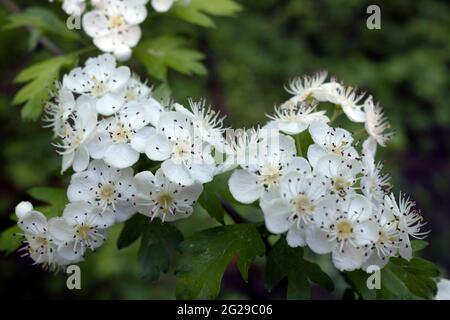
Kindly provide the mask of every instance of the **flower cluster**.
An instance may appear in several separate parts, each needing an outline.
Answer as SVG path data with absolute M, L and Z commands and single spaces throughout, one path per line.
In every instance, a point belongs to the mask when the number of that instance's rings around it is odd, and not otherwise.
M 340 270 L 365 269 L 372 265 L 383 267 L 391 257 L 400 256 L 408 260 L 412 257 L 411 238 L 423 238 L 428 233 L 421 230 L 425 224 L 414 203 L 402 194 L 397 199 L 391 192 L 391 186 L 381 164 L 375 161 L 377 145 L 385 146 L 393 134 L 382 109 L 372 98 L 347 87 L 333 79 L 328 82 L 326 72 L 294 80 L 286 90 L 294 96 L 276 108 L 264 127 L 248 130 L 241 130 L 225 135 L 224 118 L 203 101 L 189 100 L 188 108 L 175 102 L 166 107 L 152 97 L 152 89 L 135 77 L 127 66 L 118 66 L 113 55 L 105 54 L 87 60 L 84 66 L 76 68 L 64 76 L 53 99 L 47 103 L 45 120 L 54 133 L 58 152 L 62 157 L 62 171 L 74 168 L 67 192 L 69 202 L 61 216 L 48 220 L 29 203 L 21 202 L 16 209 L 19 227 L 24 231 L 26 253 L 37 263 L 52 268 L 82 260 L 86 252 L 100 247 L 106 238 L 109 226 L 126 220 L 138 213 L 167 222 L 189 217 L 193 212 L 193 206 L 203 191 L 203 184 L 211 181 L 217 174 L 233 170 L 228 182 L 230 191 L 236 201 L 246 204 L 258 202 L 263 213 L 267 229 L 274 234 L 286 234 L 288 244 L 293 247 L 307 246 L 317 254 L 331 253 L 334 265 Z M 368 137 L 359 149 L 354 135 L 345 129 L 332 126 L 332 122 L 342 111 L 350 121 L 359 123 Z M 132 167 L 140 158 L 141 153 L 157 170 L 135 173 Z M 335 114 L 330 117 L 318 106 L 323 102 L 335 104 Z
M 327 74 L 323 71 L 313 76 L 295 79 L 286 90 L 294 96 L 275 109 L 275 113 L 266 126 L 253 132 L 239 143 L 240 153 L 246 155 L 244 163 L 239 163 L 240 168 L 233 173 L 229 181 L 230 191 L 236 200 L 243 203 L 251 203 L 258 200 L 264 216 L 267 229 L 274 234 L 286 234 L 288 244 L 293 247 L 307 246 L 314 252 L 320 254 L 331 253 L 334 265 L 340 270 L 366 269 L 370 265 L 382 267 L 388 262 L 390 257 L 400 256 L 408 260 L 412 257 L 410 237 L 419 239 L 427 235 L 421 229 L 424 225 L 421 215 L 414 209 L 414 202 L 400 194 L 397 200 L 390 191 L 389 177 L 382 173 L 382 165 L 374 163 L 377 143 L 384 147 L 392 135 L 380 105 L 374 105 L 371 95 L 363 101 L 364 95 L 333 80 L 326 82 Z M 325 111 L 317 111 L 320 102 L 335 103 L 337 111 L 342 110 L 350 121 L 364 123 L 368 136 L 363 144 L 362 153 L 358 152 L 352 134 L 347 130 L 330 126 Z M 305 150 L 305 157 L 297 156 L 302 153 L 300 143 L 309 137 L 312 142 Z M 275 148 L 273 144 L 268 148 L 267 137 L 275 130 L 279 130 L 272 139 L 279 142 Z
M 222 117 L 210 109 L 204 101 L 196 102 L 191 100 L 188 109 L 179 104 L 164 107 L 151 96 L 151 89 L 132 74 L 127 66 L 117 67 L 115 58 L 108 53 L 87 60 L 84 67 L 76 68 L 64 77 L 53 100 L 47 103 L 45 120 L 54 133 L 58 153 L 62 156 L 62 172 L 72 167 L 74 171 L 67 192 L 69 202 L 61 216 L 48 221 L 43 214 L 33 209 L 30 203 L 20 203 L 17 207 L 18 224 L 24 232 L 27 254 L 37 263 L 52 268 L 80 261 L 88 250 L 94 250 L 102 244 L 107 235 L 107 229 L 115 223 L 126 221 L 138 212 L 149 217 L 169 221 L 185 218 L 192 214 L 194 205 L 203 190 L 202 184 L 211 181 L 218 171 L 212 155 L 222 140 Z M 161 166 L 156 172 L 146 171 L 135 174 L 132 166 L 139 160 L 141 152 Z
M 75 16 L 82 16 L 82 26 L 87 35 L 93 39 L 93 42 L 101 51 L 114 54 L 118 59 L 127 60 L 131 56 L 132 50 L 139 42 L 142 33 L 139 25 L 144 22 L 147 16 L 147 12 L 146 5 L 149 0 L 63 0 L 62 8 L 67 14 Z M 152 0 L 151 3 L 154 10 L 160 12 L 166 12 L 171 8 L 175 1 L 179 1 L 188 6 L 190 0 Z M 88 6 L 89 11 L 85 12 Z

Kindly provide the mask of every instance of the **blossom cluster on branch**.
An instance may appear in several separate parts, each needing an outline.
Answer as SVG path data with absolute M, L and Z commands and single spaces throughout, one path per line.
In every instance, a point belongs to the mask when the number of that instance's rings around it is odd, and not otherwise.
M 248 130 L 225 130 L 223 122 L 224 118 L 203 101 L 190 100 L 187 107 L 174 102 L 164 105 L 152 97 L 152 89 L 125 66 L 118 66 L 114 55 L 104 54 L 87 60 L 83 67 L 77 67 L 64 76 L 52 100 L 46 104 L 46 124 L 53 130 L 57 151 L 62 157 L 62 172 L 72 168 L 74 172 L 67 190 L 68 202 L 61 216 L 49 219 L 27 202 L 21 202 L 16 208 L 19 227 L 23 230 L 25 255 L 29 255 L 36 263 L 51 269 L 81 261 L 87 252 L 97 250 L 106 239 L 108 228 L 139 214 L 169 222 L 189 217 L 194 211 L 193 207 L 203 191 L 204 185 L 225 171 L 233 171 L 229 180 L 229 189 L 236 201 L 244 204 L 259 203 L 268 231 L 274 234 L 285 234 L 290 247 L 307 246 L 317 254 L 331 253 L 334 265 L 340 270 L 366 269 L 371 265 L 382 267 L 393 257 L 400 256 L 408 260 L 412 257 L 411 238 L 422 238 L 428 233 L 421 230 L 425 223 L 411 200 L 402 194 L 397 198 L 392 194 L 389 179 L 375 159 L 377 145 L 385 146 L 393 134 L 381 107 L 369 97 L 332 79 L 327 81 L 327 72 L 294 79 L 286 89 L 293 96 L 276 108 L 264 126 Z M 360 147 L 354 143 L 354 135 L 345 129 L 331 126 L 333 122 L 342 112 L 350 121 L 363 124 L 368 137 Z M 142 155 L 155 169 L 136 173 L 132 168 Z M 333 103 L 335 112 L 330 118 L 325 109 L 319 109 L 322 103 Z

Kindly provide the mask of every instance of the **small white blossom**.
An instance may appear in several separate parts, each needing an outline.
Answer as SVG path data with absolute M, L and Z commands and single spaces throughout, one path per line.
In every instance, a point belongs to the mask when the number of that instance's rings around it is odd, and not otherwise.
M 90 156 L 87 145 L 94 136 L 97 123 L 97 114 L 93 105 L 88 101 L 82 106 L 82 110 L 71 115 L 69 119 L 65 123 L 65 125 L 60 134 L 60 142 L 53 144 L 60 150 L 56 151 L 62 156 L 62 167 L 61 172 L 65 171 L 72 166 L 74 171 L 78 172 L 86 169 L 89 163 Z
M 144 151 L 147 140 L 154 134 L 154 128 L 148 126 L 152 121 L 160 112 L 158 105 L 149 103 L 130 102 L 120 109 L 120 111 L 114 116 L 106 118 L 100 121 L 97 127 L 96 134 L 89 143 L 88 148 L 93 159 L 102 159 L 108 164 L 117 168 L 125 168 L 131 166 L 137 162 L 139 158 L 139 154 Z
M 328 154 L 334 154 L 342 157 L 346 159 L 358 159 L 358 153 L 352 145 L 353 141 L 352 135 L 346 130 L 339 128 L 333 128 L 322 122 L 314 122 L 309 126 L 309 131 L 314 142 L 314 144 L 310 145 L 307 152 L 308 160 L 314 168 L 321 157 Z
M 322 71 L 310 76 L 298 77 L 291 81 L 288 87 L 286 87 L 286 91 L 294 96 L 294 97 L 287 101 L 284 105 L 288 107 L 294 105 L 296 105 L 300 102 L 302 102 L 311 98 L 315 98 L 315 93 L 321 90 L 321 88 L 325 81 L 328 75 L 326 71 Z
M 118 59 L 127 60 L 131 55 L 131 48 L 135 47 L 141 38 L 141 31 L 139 24 L 143 22 L 147 15 L 146 5 L 147 0 L 106 0 L 100 7 L 85 14 L 82 21 L 83 28 L 87 34 L 93 38 L 94 43 L 101 51 L 113 53 Z
M 328 122 L 329 118 L 325 115 L 326 111 L 315 111 L 317 106 L 316 104 L 312 104 L 301 102 L 296 103 L 289 106 L 284 105 L 275 108 L 275 115 L 271 116 L 268 116 L 272 121 L 275 127 L 279 129 L 282 132 L 287 134 L 294 135 L 298 134 L 308 129 L 309 125 L 315 121 L 324 122 Z
M 348 194 L 355 193 L 357 179 L 357 175 L 362 172 L 362 166 L 359 160 L 350 159 L 352 160 L 347 160 L 337 155 L 326 155 L 319 160 L 314 171 L 322 175 L 327 179 L 328 187 L 332 194 L 335 194 L 341 197 L 346 197 Z
M 176 1 L 186 6 L 190 4 L 192 0 L 152 0 L 151 4 L 155 11 L 160 12 L 165 12 L 169 11 Z
M 393 136 L 393 132 L 389 132 L 390 126 L 389 122 L 385 116 L 382 108 L 379 104 L 375 105 L 371 96 L 364 102 L 365 120 L 365 127 L 367 132 L 371 137 L 377 141 L 379 145 L 385 147 L 387 143 L 391 138 Z
M 69 261 L 78 261 L 82 259 L 87 249 L 94 250 L 102 245 L 106 237 L 106 228 L 110 226 L 114 220 L 112 213 L 107 211 L 101 212 L 100 208 L 84 202 L 70 203 L 65 207 L 62 218 L 55 218 L 49 221 L 49 229 L 51 234 L 58 242 L 58 254 Z M 104 223 L 108 219 L 111 224 Z M 107 214 L 110 218 L 106 219 Z
M 139 172 L 134 178 L 134 183 L 137 193 L 134 201 L 137 209 L 141 214 L 154 218 L 158 218 L 163 221 L 173 221 L 189 217 L 193 211 L 193 205 L 197 200 L 204 189 L 200 183 L 196 183 L 186 186 L 180 184 L 174 183 L 165 176 L 162 169 L 158 169 L 154 176 L 150 171 Z
M 210 144 L 202 140 L 195 130 L 192 120 L 187 116 L 179 112 L 170 111 L 162 114 L 159 120 L 156 133 L 148 139 L 145 149 L 145 153 L 151 160 L 158 161 L 163 161 L 161 167 L 164 173 L 171 181 L 185 185 L 191 185 L 196 182 L 205 183 L 211 181 L 215 172 L 215 165 L 214 160 L 211 154 L 212 148 Z
M 264 213 L 265 223 L 268 230 L 273 233 L 283 233 L 288 231 L 286 236 L 288 244 L 292 247 L 302 246 L 306 246 L 305 231 L 314 221 L 314 214 L 321 201 L 326 194 L 327 189 L 324 178 L 319 175 L 313 175 L 305 163 L 305 171 L 301 172 L 292 172 L 283 177 L 281 181 L 279 190 L 277 190 L 275 196 L 270 192 L 261 198 L 260 205 Z
M 45 115 L 43 121 L 47 123 L 44 127 L 51 128 L 54 133 L 55 137 L 61 135 L 64 129 L 65 124 L 71 114 L 75 111 L 76 107 L 76 103 L 75 98 L 72 92 L 68 89 L 62 86 L 57 86 L 58 94 L 54 97 L 54 101 L 50 101 L 45 104 L 44 109 Z
M 414 210 L 415 203 L 401 194 L 399 196 L 398 203 L 393 194 L 385 196 L 384 201 L 384 210 L 389 211 L 393 214 L 398 221 L 397 227 L 399 231 L 399 253 L 404 259 L 409 260 L 412 258 L 412 250 L 409 236 L 418 239 L 423 239 L 428 235 L 429 231 L 421 231 L 422 227 L 427 223 L 423 222 L 423 218 L 418 210 Z
M 364 98 L 365 94 L 357 94 L 356 90 L 352 87 L 336 86 L 334 92 L 327 95 L 328 101 L 337 105 L 341 107 L 343 111 L 351 121 L 356 122 L 365 122 L 365 114 L 363 110 L 364 105 L 359 102 Z
M 69 74 L 64 76 L 63 81 L 63 85 L 74 93 L 85 95 L 94 99 L 96 107 L 98 113 L 107 116 L 118 112 L 125 102 L 124 98 L 120 93 L 123 88 L 127 83 L 130 77 L 130 70 L 127 66 L 116 67 L 116 60 L 111 54 L 104 54 L 97 57 L 88 59 L 85 64 L 84 68 L 79 67 L 72 70 Z
M 313 251 L 319 254 L 332 253 L 332 259 L 335 266 L 342 271 L 351 271 L 360 268 L 369 257 L 371 247 L 378 239 L 378 225 L 373 219 L 371 202 L 363 196 L 357 194 L 353 194 L 340 201 L 336 196 L 329 196 L 321 201 L 314 217 L 316 223 L 306 230 L 306 242 Z
M 67 191 L 68 200 L 72 202 L 84 202 L 99 207 L 102 213 L 106 212 L 106 219 L 109 219 L 109 213 L 113 211 L 116 222 L 121 222 L 129 219 L 136 211 L 133 205 L 133 199 L 135 192 L 132 182 L 133 178 L 133 168 L 117 169 L 112 167 L 99 160 L 93 160 L 90 164 L 87 170 L 73 175 Z M 102 220 L 100 216 L 97 220 L 100 224 Z M 105 223 L 110 224 L 107 220 Z

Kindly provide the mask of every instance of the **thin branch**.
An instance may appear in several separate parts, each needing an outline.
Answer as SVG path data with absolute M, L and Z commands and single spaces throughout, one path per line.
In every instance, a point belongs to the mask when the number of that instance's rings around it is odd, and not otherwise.
M 63 55 L 64 53 L 59 47 L 48 38 L 44 35 L 40 35 L 38 40 L 41 45 L 49 51 L 55 55 Z M 20 13 L 21 11 L 20 7 L 11 0 L 1 0 L 2 3 L 5 8 L 9 11 L 15 13 Z M 28 26 L 27 28 L 29 32 L 30 32 L 34 31 L 32 27 Z

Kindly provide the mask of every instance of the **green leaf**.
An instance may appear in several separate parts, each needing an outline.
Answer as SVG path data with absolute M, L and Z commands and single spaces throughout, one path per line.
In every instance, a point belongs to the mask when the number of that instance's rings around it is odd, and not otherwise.
M 241 5 L 232 0 L 192 0 L 188 5 L 178 2 L 171 11 L 179 18 L 191 23 L 199 25 L 205 27 L 212 27 L 215 25 L 213 21 L 209 16 L 233 16 L 242 9 Z
M 55 88 L 55 82 L 58 78 L 60 70 L 64 67 L 72 66 L 76 60 L 76 55 L 65 55 L 56 57 L 40 62 L 29 67 L 24 70 L 16 77 L 15 82 L 27 84 L 19 90 L 15 96 L 12 103 L 15 105 L 25 104 L 21 112 L 22 118 L 36 120 L 40 115 L 42 111 L 42 103 L 50 98 L 50 92 Z
M 175 36 L 164 36 L 144 41 L 143 41 L 135 48 L 134 52 L 136 56 L 145 66 L 149 74 L 157 79 L 164 81 L 167 79 L 168 68 L 171 68 L 183 74 L 190 75 L 196 74 L 199 75 L 204 75 L 208 72 L 200 61 L 205 58 L 204 54 L 194 50 L 184 48 L 185 42 L 183 38 Z
M 197 233 L 190 238 L 181 243 L 180 248 L 183 253 L 177 272 L 178 280 L 176 292 L 177 298 L 184 299 L 189 299 L 211 297 L 215 297 L 219 294 L 222 277 L 227 267 L 234 258 L 237 258 L 237 265 L 243 278 L 247 280 L 248 272 L 250 265 L 257 256 L 262 256 L 265 251 L 265 247 L 260 235 L 254 225 L 248 224 L 235 224 L 213 228 Z
M 280 238 L 272 248 L 268 256 L 266 271 L 266 287 L 270 290 L 286 277 L 288 282 L 287 295 L 287 299 L 308 299 L 310 296 L 310 282 L 317 283 L 326 288 L 330 291 L 334 290 L 334 284 L 330 277 L 316 264 L 304 259 L 304 251 L 301 247 L 293 248 L 289 246 L 284 238 Z
M 347 281 L 361 297 L 366 300 L 371 299 L 430 299 L 434 297 L 437 291 L 436 281 L 435 280 L 440 274 L 438 268 L 432 263 L 421 258 L 413 258 L 409 261 L 401 258 L 391 258 L 389 263 L 381 270 L 381 289 L 368 290 L 366 282 L 370 275 L 361 270 L 343 273 Z
M 428 242 L 424 240 L 411 240 L 411 244 L 412 250 L 414 253 L 418 252 L 424 249 L 428 246 Z
M 179 243 L 184 239 L 181 233 L 173 224 L 163 223 L 158 219 L 151 221 L 147 219 L 142 236 L 141 243 L 138 254 L 140 273 L 141 277 L 146 277 L 152 280 L 157 280 L 160 276 L 161 272 L 167 273 L 170 265 L 170 257 L 168 249 L 168 246 L 177 247 Z
M 79 40 L 80 38 L 77 32 L 70 31 L 64 22 L 59 19 L 54 13 L 48 10 L 38 7 L 30 7 L 19 13 L 13 13 L 8 16 L 8 22 L 5 26 L 4 29 L 11 29 L 28 26 L 32 27 L 36 30 L 43 33 L 48 33 L 57 35 L 69 40 Z
M 36 187 L 28 190 L 28 194 L 35 199 L 43 202 L 49 205 L 44 206 L 40 206 L 35 208 L 36 210 L 40 211 L 49 218 L 61 215 L 68 201 L 65 189 L 60 188 L 42 187 Z
M 210 216 L 217 220 L 219 223 L 224 224 L 224 217 L 225 211 L 220 200 L 224 199 L 230 202 L 234 200 L 228 188 L 228 182 L 231 172 L 226 172 L 215 176 L 211 182 L 204 184 L 204 190 L 201 195 L 198 201 L 202 206 L 206 210 Z
M 140 214 L 135 214 L 132 218 L 126 221 L 117 241 L 117 247 L 119 250 L 127 247 L 134 243 L 142 234 L 145 228 L 146 224 L 146 217 Z
M 20 228 L 16 225 L 14 225 L 9 228 L 3 231 L 0 235 L 0 251 L 3 251 L 7 253 L 5 254 L 9 254 L 13 252 L 19 248 L 22 242 L 22 238 L 14 234 L 18 233 L 22 233 L 21 232 Z

